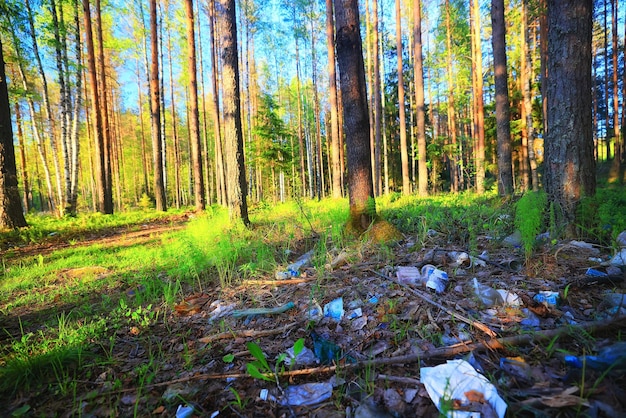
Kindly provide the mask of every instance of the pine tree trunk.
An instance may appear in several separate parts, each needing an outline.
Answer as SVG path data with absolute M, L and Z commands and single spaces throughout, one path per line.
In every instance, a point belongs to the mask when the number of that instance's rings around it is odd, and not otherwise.
M 205 209 L 205 202 L 202 161 L 201 156 L 201 146 L 198 103 L 197 71 L 196 64 L 195 33 L 195 27 L 193 5 L 193 0 L 185 0 L 185 4 L 187 20 L 188 73 L 190 78 L 189 84 L 190 98 L 190 112 L 189 116 L 192 160 L 194 183 L 195 209 L 201 211 Z
M 555 213 L 563 215 L 557 222 L 561 220 L 566 228 L 566 235 L 572 239 L 575 235 L 576 208 L 582 196 L 593 196 L 595 192 L 595 161 L 593 157 L 593 142 L 591 106 L 591 55 L 593 2 L 589 0 L 560 0 L 548 2 L 548 45 L 547 82 L 548 128 L 545 139 L 545 187 L 549 200 L 554 206 Z
M 446 0 L 446 42 L 447 46 L 446 67 L 448 91 L 448 134 L 450 138 L 452 152 L 449 154 L 451 187 L 451 191 L 455 193 L 459 192 L 459 183 L 457 139 L 457 128 L 454 92 L 454 83 L 452 47 L 451 7 L 449 0 Z
M 14 229 L 27 226 L 22 209 L 21 201 L 18 188 L 17 171 L 15 156 L 8 89 L 5 71 L 4 59 L 2 43 L 0 39 L 0 228 Z
M 337 96 L 336 65 L 334 35 L 334 17 L 332 0 L 326 0 L 326 28 L 328 59 L 328 73 L 330 89 L 329 93 L 330 97 L 330 115 L 331 149 L 332 177 L 332 197 L 337 198 L 342 197 L 340 163 L 338 113 Z
M 226 181 L 229 211 L 231 219 L 241 220 L 245 225 L 249 225 L 247 202 L 247 191 L 240 103 L 239 66 L 237 52 L 237 31 L 235 13 L 235 0 L 217 0 L 216 5 L 216 13 L 221 41 L 222 75 L 224 90 L 224 121 L 226 176 Z
M 29 174 L 26 155 L 26 145 L 23 134 L 21 112 L 19 104 L 16 102 L 14 107 L 15 109 L 15 115 L 17 131 L 18 146 L 20 150 L 21 174 L 24 192 L 23 195 L 23 204 L 24 210 L 27 214 L 32 206 L 32 196 L 29 179 Z
M 375 207 L 370 158 L 369 123 L 362 46 L 359 28 L 358 0 L 335 0 L 336 21 L 335 19 L 337 59 L 339 65 L 347 149 L 348 187 L 350 210 L 350 223 L 358 230 L 366 230 L 375 218 Z
M 396 39 L 397 61 L 398 91 L 399 128 L 401 160 L 402 186 L 402 193 L 408 196 L 411 192 L 411 187 L 409 169 L 408 144 L 407 143 L 405 105 L 404 80 L 403 75 L 402 39 L 401 10 L 400 0 L 395 0 L 396 16 Z
M 476 141 L 475 154 L 476 176 L 476 190 L 479 195 L 485 193 L 485 139 L 484 116 L 483 83 L 482 54 L 480 17 L 480 4 L 478 0 L 471 0 L 471 19 L 472 54 L 473 86 L 473 96 L 475 112 L 474 120 Z
M 383 185 L 381 164 L 382 158 L 382 119 L 383 121 L 381 94 L 380 48 L 379 31 L 378 6 L 378 0 L 373 0 L 373 42 L 374 46 L 373 59 L 373 71 L 374 82 L 373 89 L 374 98 L 373 102 L 374 110 L 374 148 L 375 170 L 373 174 L 375 181 L 374 187 L 376 196 L 383 193 Z
M 156 0 L 150 0 L 150 32 L 151 54 L 150 77 L 151 115 L 152 138 L 153 152 L 154 188 L 156 206 L 156 210 L 161 211 L 166 211 L 167 207 L 164 178 L 162 138 L 161 132 L 162 128 L 161 121 L 161 108 L 159 74 L 159 62 L 158 45 Z
M 507 74 L 507 64 L 505 35 L 504 0 L 492 0 L 491 4 L 492 34 L 492 43 L 494 59 L 494 68 L 497 138 L 498 170 L 498 191 L 501 196 L 509 196 L 513 191 L 513 180 L 510 131 L 510 116 Z
M 424 80 L 423 71 L 422 32 L 421 0 L 413 0 L 413 6 L 414 10 L 413 33 L 414 74 L 415 94 L 416 120 L 416 127 L 418 162 L 418 192 L 420 196 L 426 196 L 428 193 L 428 179 L 427 160 L 425 112 Z
M 534 129 L 532 113 L 532 101 L 533 93 L 532 82 L 534 78 L 532 67 L 532 56 L 530 46 L 531 37 L 528 22 L 528 0 L 523 0 L 522 9 L 523 32 L 522 49 L 522 77 L 523 87 L 522 91 L 523 95 L 523 105 L 525 109 L 525 122 L 527 137 L 528 160 L 530 168 L 530 183 L 533 191 L 539 191 L 539 186 L 537 164 L 534 147 L 535 130 Z

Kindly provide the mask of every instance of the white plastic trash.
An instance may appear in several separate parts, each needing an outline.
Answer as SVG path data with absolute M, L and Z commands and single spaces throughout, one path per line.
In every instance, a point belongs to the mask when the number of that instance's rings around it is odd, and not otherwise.
M 334 320 L 338 322 L 343 318 L 345 312 L 343 305 L 343 298 L 339 298 L 335 299 L 328 303 L 324 306 L 323 311 L 325 317 L 329 317 Z
M 426 287 L 433 289 L 438 293 L 442 293 L 445 289 L 448 281 L 448 275 L 445 271 L 438 269 L 433 265 L 427 264 L 422 267 L 421 272 L 422 276 L 422 280 L 426 282 Z
M 498 418 L 503 418 L 506 412 L 507 406 L 505 402 L 499 395 L 495 386 L 488 381 L 484 376 L 479 373 L 465 360 L 450 360 L 446 363 L 433 367 L 420 368 L 420 379 L 425 386 L 428 393 L 437 408 L 441 411 L 441 398 L 459 400 L 463 403 L 468 403 L 465 392 L 475 391 L 483 394 L 484 398 L 491 406 L 497 414 Z M 450 418 L 476 418 L 480 417 L 480 413 L 474 412 L 455 410 L 447 412 L 446 416 Z

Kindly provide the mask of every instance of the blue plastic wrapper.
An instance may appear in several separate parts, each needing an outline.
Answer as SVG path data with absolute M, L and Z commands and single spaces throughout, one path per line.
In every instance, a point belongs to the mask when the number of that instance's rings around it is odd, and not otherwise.
M 555 306 L 558 304 L 559 300 L 559 294 L 558 292 L 546 291 L 542 291 L 533 297 L 533 298 L 536 302 L 541 303 L 547 303 L 548 305 Z
M 612 372 L 617 372 L 622 373 L 626 371 L 626 342 L 619 342 L 606 347 L 605 347 L 599 351 L 597 355 L 576 356 L 570 355 L 565 356 L 564 360 L 566 364 L 572 367 L 579 368 L 587 367 L 596 370 L 604 372 L 610 368 Z

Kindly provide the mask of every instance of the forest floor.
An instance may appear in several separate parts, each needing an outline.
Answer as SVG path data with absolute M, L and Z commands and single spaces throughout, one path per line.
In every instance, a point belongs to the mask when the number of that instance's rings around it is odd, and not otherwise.
M 625 308 L 613 304 L 607 294 L 624 294 L 624 270 L 608 278 L 585 275 L 588 268 L 606 271 L 599 261 L 610 258 L 609 250 L 583 246 L 573 242 L 547 243 L 525 261 L 522 250 L 479 236 L 474 251 L 484 256 L 467 260 L 458 254 L 467 251 L 433 230 L 425 242 L 416 243 L 416 237 L 406 236 L 396 244 L 383 246 L 366 243 L 339 251 L 329 250 L 329 264 L 303 267 L 298 277 L 279 281 L 276 277 L 238 282 L 222 289 L 218 284 L 180 297 L 173 309 L 163 306 L 156 320 L 145 310 L 135 311 L 138 321 L 113 329 L 102 341 L 94 341 L 69 394 L 51 383 L 36 390 L 14 392 L 10 399 L 0 399 L 0 416 L 78 416 L 86 417 L 141 416 L 190 416 L 293 417 L 438 417 L 432 391 L 452 392 L 461 381 L 468 385 L 441 403 L 445 410 L 481 411 L 484 417 L 502 416 L 502 406 L 494 408 L 486 381 L 472 380 L 458 368 L 425 380 L 453 358 L 466 360 L 492 383 L 507 408 L 507 415 L 536 417 L 569 416 L 613 417 L 626 415 L 626 379 L 624 353 Z M 73 306 L 26 306 L 17 311 L 0 314 L 0 345 L 31 330 L 22 328 L 27 322 L 35 331 L 46 315 L 57 315 Z M 177 220 L 148 224 L 131 234 L 115 229 L 79 240 L 81 244 L 126 245 L 184 225 L 184 216 Z M 442 294 L 411 282 L 419 268 L 431 263 L 450 276 Z M 618 363 L 608 366 L 588 357 L 579 369 L 564 362 L 564 356 L 600 353 L 618 343 Z M 486 307 L 474 293 L 474 277 L 480 284 L 502 291 L 507 303 Z M 344 314 L 339 320 L 315 315 L 331 302 L 341 304 Z M 44 245 L 21 248 L 17 257 L 52 250 L 64 243 L 50 242 Z M 558 292 L 557 303 L 537 302 L 532 298 L 543 291 Z M 132 296 L 143 289 L 112 289 L 110 297 Z M 288 366 L 280 354 L 298 351 L 303 340 L 305 347 Z M 283 313 L 263 314 L 248 309 L 286 307 Z M 291 261 L 313 248 L 309 240 L 294 253 Z M 256 367 L 262 373 L 269 369 L 280 372 L 252 378 L 248 371 Z M 74 279 L 81 271 L 59 273 L 59 282 Z

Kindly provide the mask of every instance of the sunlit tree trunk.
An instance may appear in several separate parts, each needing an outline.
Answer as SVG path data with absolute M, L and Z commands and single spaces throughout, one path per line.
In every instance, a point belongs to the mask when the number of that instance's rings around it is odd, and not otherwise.
M 375 162 L 374 183 L 375 195 L 379 195 L 383 193 L 382 167 L 382 121 L 383 117 L 382 110 L 381 92 L 380 49 L 379 29 L 378 0 L 373 0 L 373 9 L 372 13 L 373 23 L 373 75 L 374 81 L 373 86 L 374 128 L 374 158 Z
M 21 175 L 24 192 L 23 195 L 23 203 L 24 211 L 28 213 L 32 206 L 32 195 L 30 185 L 30 181 L 26 155 L 27 155 L 26 148 L 26 144 L 23 133 L 22 126 L 22 117 L 19 103 L 16 101 L 14 106 L 17 132 L 18 146 L 20 150 L 21 171 Z
M 330 104 L 331 159 L 332 167 L 332 197 L 337 198 L 342 197 L 340 164 L 338 115 L 337 96 L 336 67 L 334 33 L 334 17 L 332 0 L 326 0 L 326 28 L 328 59 L 328 68 Z
M 522 9 L 522 29 L 523 33 L 522 46 L 522 64 L 523 102 L 526 118 L 525 123 L 527 135 L 528 160 L 530 168 L 530 180 L 533 192 L 539 190 L 537 166 L 534 145 L 535 132 L 533 123 L 532 110 L 532 94 L 533 90 L 532 86 L 534 78 L 532 63 L 532 56 L 530 47 L 531 33 L 528 26 L 528 0 L 523 0 Z
M 418 162 L 418 192 L 420 196 L 426 196 L 428 193 L 428 177 L 426 153 L 426 138 L 425 109 L 422 43 L 422 29 L 421 0 L 413 0 L 414 13 L 413 18 L 413 40 L 415 97 L 416 117 L 416 127 Z
M 350 210 L 350 223 L 357 229 L 366 230 L 374 219 L 375 213 L 375 206 L 370 157 L 369 124 L 365 78 L 359 23 L 358 4 L 357 0 L 335 0 L 336 22 L 336 37 L 337 59 L 339 65 L 347 149 L 348 173 L 348 187 Z
M 164 178 L 163 149 L 162 144 L 161 131 L 163 128 L 161 124 L 161 92 L 159 80 L 159 61 L 158 44 L 157 21 L 157 9 L 156 0 L 150 0 L 150 33 L 151 53 L 150 76 L 151 118 L 153 154 L 154 188 L 156 206 L 156 210 L 161 211 L 166 211 L 167 207 Z
M 504 0 L 492 0 L 491 4 L 492 34 L 492 43 L 494 59 L 495 98 L 496 110 L 497 142 L 498 166 L 498 191 L 501 196 L 509 196 L 513 191 L 513 179 L 511 149 L 510 124 L 510 116 L 507 77 L 507 63 L 505 33 L 504 4 Z
M 181 204 L 183 190 L 182 190 L 180 145 L 181 139 L 179 138 L 178 127 L 178 120 L 176 110 L 176 102 L 174 94 L 173 60 L 172 57 L 171 32 L 171 28 L 168 27 L 167 36 L 168 63 L 170 87 L 170 109 L 172 124 L 172 142 L 174 150 L 173 155 L 174 162 L 173 166 L 174 174 L 174 184 L 175 186 L 173 191 L 174 203 L 177 208 L 180 208 Z M 189 135 L 192 135 L 190 128 L 189 130 Z M 190 117 L 188 114 L 188 121 Z
M 101 13 L 100 0 L 95 0 L 97 37 L 98 43 L 98 58 L 100 77 L 100 81 L 99 85 L 102 93 L 100 96 L 100 108 L 103 131 L 103 146 L 102 150 L 104 159 L 103 163 L 104 179 L 104 213 L 109 214 L 113 214 L 113 200 L 111 158 L 112 139 L 111 137 L 109 115 L 109 107 L 107 94 L 108 90 L 107 86 L 105 64 L 103 37 L 103 31 Z
M 484 116 L 483 83 L 482 56 L 481 28 L 480 17 L 480 4 L 478 0 L 470 0 L 471 26 L 472 48 L 473 95 L 475 112 L 474 121 L 476 141 L 475 154 L 476 178 L 476 192 L 482 195 L 485 191 L 485 139 Z
M 237 32 L 234 0 L 219 0 L 216 4 L 216 13 L 221 40 L 222 75 L 224 90 L 224 120 L 226 175 L 226 181 L 229 211 L 231 219 L 241 220 L 245 225 L 249 225 L 246 191 L 247 191 L 242 128 L 241 123 L 239 71 L 239 66 L 237 52 Z
M 91 23 L 91 14 L 89 0 L 83 0 L 85 36 L 87 47 L 89 81 L 91 93 L 91 109 L 94 120 L 94 130 L 93 134 L 95 149 L 95 170 L 97 197 L 97 207 L 98 211 L 105 214 L 110 213 L 107 209 L 106 198 L 106 192 L 105 153 L 104 132 L 100 102 L 100 95 L 98 85 L 95 57 L 95 49 L 93 39 L 93 33 Z
M 457 128 L 454 92 L 455 80 L 454 82 L 452 48 L 451 6 L 449 0 L 446 0 L 445 4 L 446 34 L 447 55 L 446 56 L 446 67 L 448 90 L 448 134 L 450 138 L 452 151 L 449 156 L 450 162 L 451 191 L 455 193 L 459 191 L 459 183 L 457 137 Z
M 191 151 L 194 182 L 194 200 L 196 210 L 205 210 L 205 202 L 201 148 L 198 102 L 197 71 L 196 66 L 195 29 L 193 2 L 192 0 L 185 0 L 185 5 L 187 21 L 188 71 L 189 76 L 190 106 L 190 112 L 189 116 L 191 145 Z
M 6 79 L 2 41 L 0 39 L 0 228 L 14 229 L 27 226 L 22 209 L 21 201 L 18 188 L 17 171 L 15 156 L 9 98 L 8 94 L 7 77 Z
M 406 118 L 404 84 L 403 72 L 402 41 L 401 8 L 401 0 L 395 0 L 396 18 L 396 39 L 397 61 L 398 87 L 399 132 L 401 159 L 402 185 L 402 192 L 405 196 L 411 193 L 411 187 L 409 169 L 408 147 L 406 131 Z
M 218 83 L 219 66 L 217 50 L 217 32 L 216 23 L 215 4 L 214 0 L 210 0 L 209 12 L 210 34 L 212 62 L 212 71 L 213 109 L 215 148 L 214 152 L 215 156 L 216 184 L 218 202 L 225 207 L 228 203 L 227 196 L 224 162 L 222 148 L 222 120 L 219 114 L 220 105 Z

